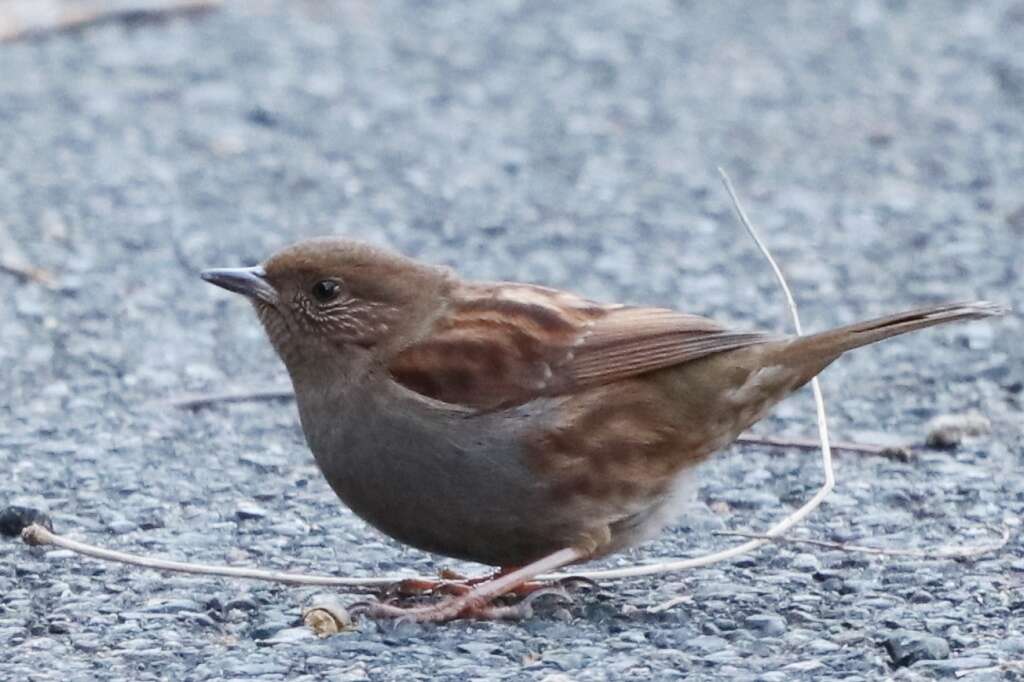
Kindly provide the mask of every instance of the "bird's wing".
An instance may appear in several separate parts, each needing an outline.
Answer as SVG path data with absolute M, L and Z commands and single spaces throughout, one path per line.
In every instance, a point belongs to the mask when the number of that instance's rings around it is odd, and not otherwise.
M 730 331 L 708 318 L 655 308 L 600 305 L 561 291 L 526 285 L 464 285 L 451 304 L 421 339 L 397 353 L 387 365 L 393 379 L 408 389 L 433 399 L 480 410 L 491 410 L 514 406 L 538 397 L 560 395 L 573 390 L 603 384 L 704 357 L 709 354 L 756 344 L 772 338 L 764 333 Z

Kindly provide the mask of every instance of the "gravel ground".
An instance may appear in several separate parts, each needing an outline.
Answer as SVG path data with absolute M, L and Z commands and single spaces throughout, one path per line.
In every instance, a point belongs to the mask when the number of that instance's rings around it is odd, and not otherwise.
M 165 405 L 176 394 L 279 383 L 285 376 L 247 305 L 197 280 L 199 268 L 252 263 L 299 237 L 333 232 L 379 242 L 479 277 L 521 279 L 567 287 L 594 297 L 673 306 L 748 326 L 777 328 L 783 315 L 771 274 L 734 221 L 714 167 L 725 166 L 787 272 L 811 330 L 927 302 L 983 297 L 1024 308 L 1024 2 L 785 2 L 779 3 L 612 2 L 343 2 L 234 2 L 209 15 L 161 22 L 111 23 L 0 47 L 0 232 L 32 263 L 58 274 L 59 290 L 0 274 L 0 505 L 25 504 L 50 512 L 59 531 L 117 548 L 175 558 L 356 575 L 402 571 L 431 572 L 453 563 L 399 546 L 368 528 L 339 505 L 315 469 L 289 402 L 242 403 L 189 411 Z M 929 418 L 976 409 L 993 428 L 952 450 L 922 450 L 911 463 L 840 454 L 837 491 L 805 527 L 814 537 L 904 547 L 990 540 L 984 524 L 1008 524 L 1013 535 L 1003 551 L 972 561 L 883 558 L 792 545 L 773 547 L 732 563 L 657 579 L 604 584 L 565 607 L 549 603 L 524 623 L 360 624 L 350 633 L 318 641 L 301 628 L 301 610 L 318 591 L 130 569 L 0 540 L 0 678 L 33 680 L 150 679 L 712 679 L 927 679 L 978 668 L 967 680 L 1020 676 L 990 666 L 1024 659 L 1024 548 L 1018 535 L 1024 512 L 1021 317 L 925 332 L 852 354 L 823 375 L 835 436 L 875 442 L 923 441 Z M 760 529 L 810 495 L 821 477 L 814 454 L 732 447 L 704 468 L 699 505 L 685 525 L 612 564 L 698 552 L 730 542 L 713 531 Z M 810 400 L 801 394 L 758 427 L 762 433 L 811 433 Z

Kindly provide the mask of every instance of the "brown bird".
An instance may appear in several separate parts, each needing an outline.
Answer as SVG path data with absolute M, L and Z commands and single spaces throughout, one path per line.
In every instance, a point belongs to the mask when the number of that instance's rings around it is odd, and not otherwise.
M 490 602 L 542 573 L 635 546 L 673 522 L 693 489 L 693 470 L 846 351 L 900 334 L 948 322 L 1002 314 L 1003 308 L 983 301 L 931 306 L 802 337 L 731 330 L 707 318 L 658 308 L 600 304 L 563 291 L 526 284 L 465 282 L 448 269 L 431 266 L 373 246 L 337 237 L 295 243 L 256 267 L 204 271 L 203 279 L 249 298 L 291 378 L 306 439 L 322 472 L 338 496 L 360 517 L 396 540 L 430 552 L 502 567 L 500 575 L 435 605 L 413 608 L 375 604 L 372 614 L 430 620 L 499 614 Z

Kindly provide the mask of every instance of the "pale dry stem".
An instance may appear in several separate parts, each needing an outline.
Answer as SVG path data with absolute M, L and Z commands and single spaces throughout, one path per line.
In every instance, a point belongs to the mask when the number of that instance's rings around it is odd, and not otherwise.
M 594 580 L 627 578 L 663 574 L 707 566 L 746 554 L 760 547 L 786 532 L 813 512 L 834 488 L 835 482 L 824 401 L 817 378 L 810 381 L 815 402 L 824 476 L 824 483 L 817 493 L 802 506 L 767 530 L 759 537 L 727 549 L 691 558 L 676 559 L 625 568 L 582 572 L 573 574 Z M 771 254 L 747 216 L 725 171 L 719 168 L 719 173 L 740 221 L 770 265 L 783 292 L 795 332 L 802 336 L 802 329 L 796 304 L 785 278 Z
M 720 531 L 717 535 L 741 537 L 755 539 L 764 539 L 781 544 L 801 544 L 850 552 L 888 556 L 901 556 L 921 558 L 971 558 L 996 551 L 1007 545 L 1010 535 L 1010 526 L 1004 525 L 999 528 L 985 528 L 1000 535 L 995 541 L 973 545 L 950 545 L 927 548 L 885 548 L 807 538 L 787 537 L 770 537 L 758 534 L 735 531 Z
M 12 259 L 0 258 L 0 271 L 6 272 L 24 280 L 31 281 L 50 289 L 56 289 L 58 285 L 57 281 L 53 274 L 45 269 L 23 263 Z
M 909 462 L 913 456 L 910 445 L 893 446 L 865 443 L 834 441 L 830 444 L 833 452 L 842 451 L 872 455 L 902 462 Z M 781 436 L 766 436 L 750 434 L 743 434 L 735 440 L 739 443 L 776 447 L 806 449 L 820 449 L 820 441 L 808 438 Z
M 962 669 L 954 672 L 954 676 L 958 679 L 977 674 L 998 673 L 1013 673 L 1013 677 L 1007 677 L 1004 679 L 1020 679 L 1015 675 L 1024 673 L 1024 659 L 1019 660 L 1006 660 L 1000 661 L 993 665 L 989 666 Z
M 785 533 L 816 510 L 834 487 L 835 481 L 824 401 L 817 379 L 810 381 L 815 403 L 824 477 L 822 488 L 798 509 L 764 532 L 758 534 L 728 533 L 749 538 L 746 542 L 724 550 L 700 556 L 617 569 L 575 572 L 569 575 L 594 580 L 610 580 L 662 574 L 706 566 L 746 554 L 771 542 L 801 543 L 859 553 L 940 558 L 975 556 L 997 550 L 1005 545 L 1009 537 L 1009 527 L 1003 527 L 1000 542 L 974 546 L 941 547 L 922 550 L 895 550 L 799 538 L 783 538 Z M 407 579 L 431 581 L 429 576 L 391 576 L 360 578 L 299 574 L 238 567 L 216 566 L 165 560 L 104 549 L 57 535 L 36 523 L 23 530 L 22 537 L 28 544 L 51 544 L 94 558 L 168 571 L 279 582 L 286 584 L 357 588 L 385 587 Z M 726 173 L 719 168 L 720 175 L 740 221 L 770 265 L 783 292 L 796 334 L 802 334 L 797 307 L 784 276 L 747 216 Z M 260 390 L 185 397 L 175 400 L 173 404 L 183 407 L 197 407 L 214 402 L 291 397 L 291 392 L 286 389 L 274 387 Z M 566 573 L 538 575 L 537 580 L 565 579 Z M 769 444 L 789 444 L 774 441 Z
M 186 409 L 196 409 L 220 403 L 227 403 L 253 401 L 289 400 L 294 398 L 294 393 L 290 387 L 269 385 L 267 386 L 237 389 L 220 392 L 202 393 L 190 393 L 182 394 L 160 402 L 169 406 Z
M 2 0 L 0 4 L 0 43 L 76 29 L 119 18 L 145 17 L 150 18 L 175 14 L 195 13 L 210 10 L 220 5 L 223 0 L 105 0 L 101 2 L 97 0 Z
M 161 559 L 111 550 L 81 542 L 56 534 L 34 522 L 23 529 L 20 537 L 29 545 L 55 545 L 82 555 L 106 561 L 116 562 L 164 571 L 275 582 L 293 585 L 335 587 L 375 588 L 390 585 L 413 576 L 395 576 L 375 578 L 356 578 L 302 574 L 238 567 L 210 565 Z

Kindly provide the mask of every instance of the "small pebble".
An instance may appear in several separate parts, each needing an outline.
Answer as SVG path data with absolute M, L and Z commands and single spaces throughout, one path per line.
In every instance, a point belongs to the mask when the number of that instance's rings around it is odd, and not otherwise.
M 24 528 L 34 523 L 41 525 L 48 529 L 53 530 L 52 521 L 48 515 L 40 510 L 28 507 L 12 505 L 0 509 L 0 535 L 11 537 L 18 537 Z
M 766 613 L 762 614 L 757 614 L 747 617 L 744 621 L 745 627 L 759 636 L 766 637 L 778 637 L 785 633 L 787 625 L 785 619 L 775 614 Z
M 308 640 L 314 637 L 313 633 L 306 627 L 293 627 L 280 630 L 269 637 L 257 640 L 257 644 L 266 646 L 267 645 L 292 644 Z
M 790 565 L 795 569 L 804 572 L 816 572 L 820 567 L 820 563 L 818 559 L 814 554 L 806 553 L 800 553 L 793 557 Z
M 942 638 L 922 632 L 907 630 L 898 630 L 889 634 L 884 641 L 884 645 L 896 667 L 904 667 L 919 661 L 944 659 L 949 657 L 950 649 L 948 642 Z
M 267 516 L 268 512 L 262 507 L 250 502 L 241 502 L 236 508 L 236 517 L 240 520 L 250 520 L 261 519 Z

